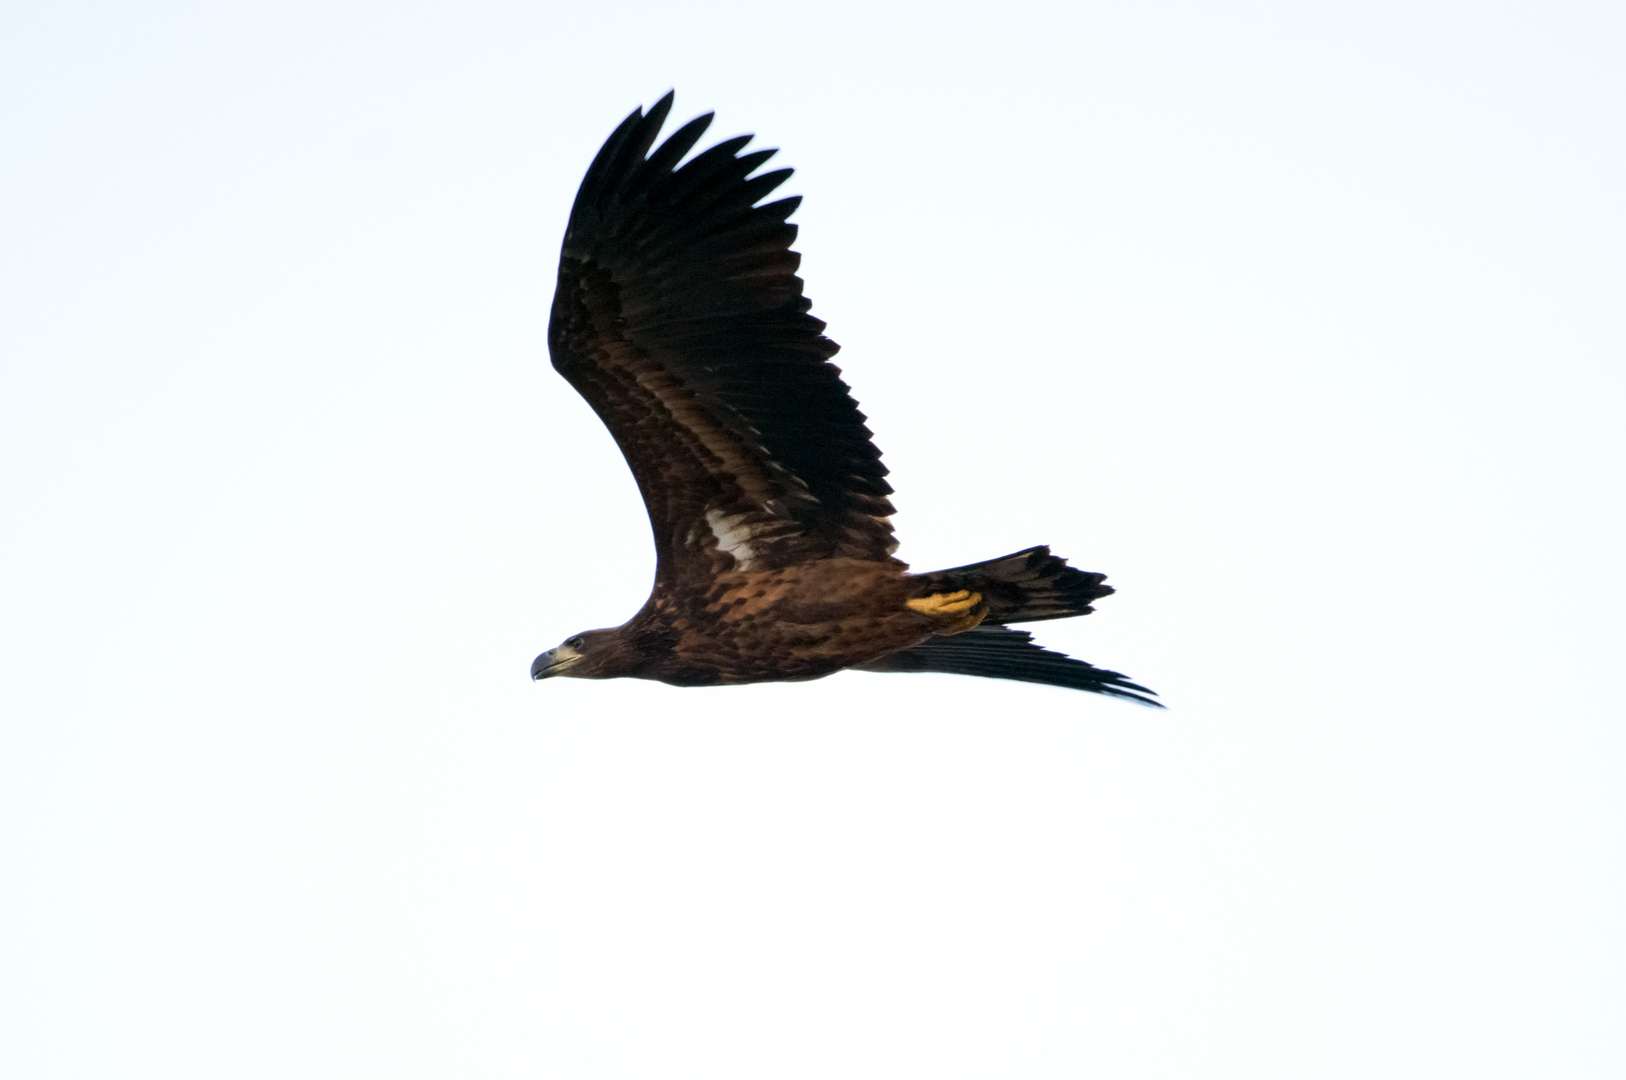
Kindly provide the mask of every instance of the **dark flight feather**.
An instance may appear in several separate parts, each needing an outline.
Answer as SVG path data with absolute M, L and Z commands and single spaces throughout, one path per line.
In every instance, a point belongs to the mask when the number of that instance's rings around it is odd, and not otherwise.
M 930 638 L 921 644 L 855 667 L 870 672 L 931 672 L 999 678 L 1090 691 L 1155 707 L 1163 706 L 1145 696 L 1153 692 L 1119 674 L 1035 645 L 1029 632 L 987 623 L 953 636 Z
M 549 337 L 554 366 L 592 404 L 623 450 L 650 512 L 661 576 L 712 570 L 706 514 L 751 517 L 761 566 L 785 565 L 833 556 L 884 560 L 893 549 L 886 472 L 863 418 L 830 358 L 837 351 L 803 297 L 789 216 L 799 199 L 757 205 L 792 174 L 788 168 L 751 176 L 774 152 L 740 153 L 750 136 L 725 140 L 677 167 L 705 130 L 709 116 L 689 123 L 649 154 L 672 102 L 669 94 L 645 115 L 634 112 L 605 144 L 582 182 L 565 237 Z

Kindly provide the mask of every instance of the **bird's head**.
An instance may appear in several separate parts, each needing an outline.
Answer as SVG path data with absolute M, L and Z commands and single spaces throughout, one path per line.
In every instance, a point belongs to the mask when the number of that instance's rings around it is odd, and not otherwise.
M 539 655 L 532 664 L 531 675 L 534 681 L 557 676 L 585 678 L 606 678 L 619 673 L 610 670 L 620 655 L 619 641 L 614 630 L 601 629 L 586 631 L 572 636 L 558 646 Z

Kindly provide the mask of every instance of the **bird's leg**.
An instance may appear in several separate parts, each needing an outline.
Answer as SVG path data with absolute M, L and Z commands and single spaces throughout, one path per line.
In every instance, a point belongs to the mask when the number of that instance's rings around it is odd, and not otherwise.
M 906 600 L 906 607 L 940 621 L 936 631 L 939 635 L 948 636 L 969 630 L 981 623 L 987 612 L 987 607 L 980 593 L 962 589 L 951 592 L 934 594 L 923 598 Z

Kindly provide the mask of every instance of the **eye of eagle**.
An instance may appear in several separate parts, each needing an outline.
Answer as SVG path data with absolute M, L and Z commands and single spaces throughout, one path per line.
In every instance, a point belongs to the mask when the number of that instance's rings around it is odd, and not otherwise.
M 568 639 L 565 643 L 568 647 L 579 651 L 584 646 L 584 637 L 580 635 Z

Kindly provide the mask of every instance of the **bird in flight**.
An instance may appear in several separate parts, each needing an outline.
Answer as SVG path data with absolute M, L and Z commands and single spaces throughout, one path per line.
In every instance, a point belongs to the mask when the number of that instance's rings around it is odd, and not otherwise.
M 689 121 L 652 151 L 674 99 L 670 92 L 649 110 L 630 113 L 599 150 L 579 188 L 564 238 L 548 336 L 552 365 L 590 404 L 621 448 L 648 510 L 657 554 L 656 580 L 645 606 L 620 627 L 579 632 L 534 660 L 531 677 L 645 678 L 685 687 L 814 679 L 843 670 L 953 673 L 1049 684 L 1153 704 L 1149 691 L 1118 674 L 1043 648 L 1009 625 L 1089 614 L 1091 602 L 1112 593 L 1102 575 L 1073 568 L 1041 546 L 972 565 L 914 575 L 893 553 L 891 487 L 863 416 L 831 359 L 837 350 L 804 294 L 790 217 L 801 198 L 762 202 L 793 170 L 757 171 L 776 151 L 742 152 L 752 136 L 726 139 L 680 165 L 710 124 L 711 113 Z

